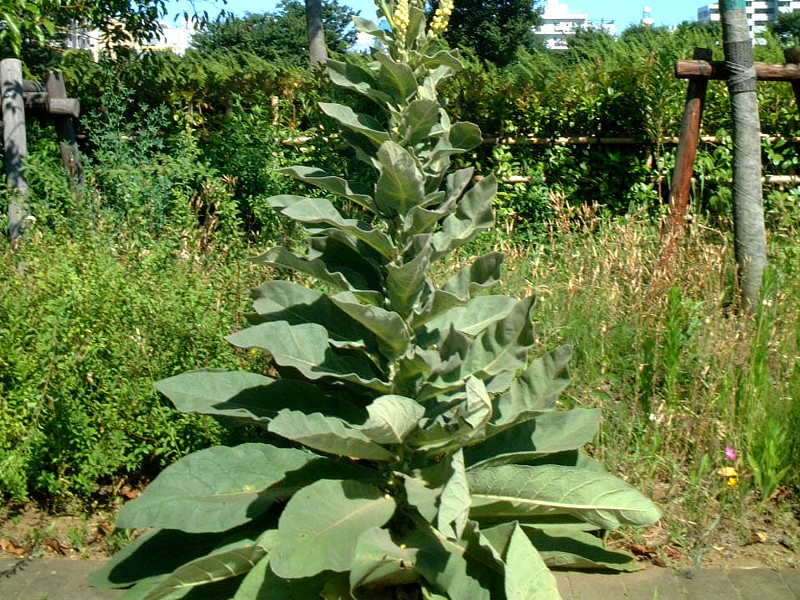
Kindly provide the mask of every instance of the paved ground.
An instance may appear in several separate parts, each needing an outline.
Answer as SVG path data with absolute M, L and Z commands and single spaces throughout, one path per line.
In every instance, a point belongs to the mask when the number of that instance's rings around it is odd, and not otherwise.
M 591 574 L 570 572 L 556 574 L 563 600 L 800 600 L 800 570 L 775 571 L 763 568 L 730 570 L 701 570 L 693 580 L 665 568 L 649 567 L 639 572 L 619 575 Z M 121 592 L 93 590 L 86 583 L 88 574 L 103 563 L 96 561 L 60 558 L 40 558 L 32 561 L 12 575 L 0 579 L 0 600 L 103 600 L 117 598 Z M 0 573 L 15 565 L 15 560 L 0 558 Z

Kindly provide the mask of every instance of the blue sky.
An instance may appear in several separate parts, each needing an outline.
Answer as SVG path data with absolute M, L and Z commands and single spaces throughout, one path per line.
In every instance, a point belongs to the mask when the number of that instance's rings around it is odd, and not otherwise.
M 703 4 L 707 4 L 709 0 L 649 0 L 649 2 L 632 2 L 628 0 L 607 0 L 600 2 L 596 0 L 561 0 L 561 4 L 567 4 L 571 13 L 580 13 L 587 14 L 590 20 L 614 20 L 619 33 L 632 23 L 638 23 L 642 16 L 642 11 L 645 4 L 650 6 L 656 25 L 671 25 L 696 18 L 697 8 Z M 221 1 L 195 0 L 195 6 L 198 11 L 207 10 L 210 16 L 218 14 L 220 10 L 225 9 L 240 15 L 246 12 L 260 13 L 272 11 L 277 3 L 273 0 L 229 0 L 226 6 Z M 339 0 L 339 2 L 361 11 L 361 15 L 368 18 L 374 17 L 375 11 L 373 0 Z M 168 5 L 171 17 L 184 8 L 191 10 L 190 0 L 173 0 Z

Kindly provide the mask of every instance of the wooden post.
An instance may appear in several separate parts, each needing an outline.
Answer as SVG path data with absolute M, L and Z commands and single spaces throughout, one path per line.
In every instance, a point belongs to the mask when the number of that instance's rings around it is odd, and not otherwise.
M 797 46 L 784 51 L 785 62 L 788 64 L 796 64 L 800 63 L 800 47 Z M 798 110 L 800 110 L 800 80 L 791 79 L 791 83 Z
M 24 231 L 29 211 L 27 200 L 29 193 L 28 185 L 23 173 L 23 164 L 27 156 L 24 104 L 23 97 L 23 80 L 20 60 L 8 58 L 0 61 L 0 86 L 2 86 L 2 104 L 4 143 L 8 186 L 13 189 L 8 208 L 9 232 L 10 241 L 15 244 Z
M 662 240 L 664 235 L 676 235 L 683 229 L 686 209 L 690 193 L 692 176 L 703 110 L 708 83 L 708 79 L 693 79 L 689 82 L 679 142 L 676 153 L 676 161 L 673 175 L 669 201 L 669 214 L 662 233 Z M 710 61 L 712 54 L 711 50 L 697 48 L 694 52 L 693 59 Z
M 54 115 L 52 117 L 55 125 L 61 153 L 62 162 L 69 176 L 70 187 L 75 195 L 78 202 L 80 198 L 80 190 L 84 184 L 84 176 L 75 134 L 75 130 L 72 116 Z M 49 72 L 45 80 L 45 87 L 51 101 L 67 98 L 66 90 L 61 72 Z

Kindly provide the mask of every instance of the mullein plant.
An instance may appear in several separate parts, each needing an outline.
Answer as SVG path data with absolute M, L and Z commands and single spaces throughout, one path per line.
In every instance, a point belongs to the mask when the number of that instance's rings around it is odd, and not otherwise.
M 358 184 L 307 166 L 284 169 L 287 175 L 358 206 L 360 218 L 349 218 L 327 198 L 284 195 L 269 200 L 275 211 L 298 222 L 308 232 L 308 250 L 301 255 L 279 246 L 258 259 L 266 266 L 294 271 L 319 284 L 310 288 L 288 280 L 271 280 L 255 290 L 252 325 L 227 337 L 234 346 L 266 353 L 273 365 L 270 374 L 201 370 L 163 380 L 155 386 L 181 410 L 262 427 L 264 442 L 211 448 L 186 456 L 163 471 L 138 498 L 121 508 L 117 527 L 149 530 L 109 561 L 90 581 L 100 587 L 131 588 L 123 598 L 281 599 L 300 598 L 550 599 L 560 597 L 548 566 L 624 570 L 636 568 L 629 556 L 604 548 L 600 533 L 627 525 L 649 525 L 660 517 L 655 505 L 579 451 L 595 437 L 601 416 L 593 409 L 557 410 L 557 397 L 568 382 L 569 348 L 559 348 L 531 361 L 533 297 L 519 299 L 491 293 L 501 279 L 502 253 L 489 253 L 460 268 L 439 286 L 431 276 L 431 268 L 493 225 L 494 176 L 475 181 L 473 168 L 450 169 L 451 156 L 468 152 L 482 142 L 475 124 L 451 121 L 436 90 L 442 81 L 462 67 L 457 55 L 439 43 L 453 5 L 443 0 L 428 26 L 419 0 L 377 2 L 389 30 L 357 17 L 356 28 L 380 42 L 367 67 L 329 61 L 331 82 L 365 96 L 375 104 L 377 117 L 356 113 L 345 105 L 324 103 L 319 108 L 340 125 L 341 137 L 376 174 L 374 185 Z

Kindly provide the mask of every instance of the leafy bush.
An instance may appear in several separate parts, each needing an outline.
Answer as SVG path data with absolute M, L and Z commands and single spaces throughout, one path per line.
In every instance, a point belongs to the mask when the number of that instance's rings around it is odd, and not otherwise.
M 474 123 L 451 122 L 436 92 L 440 81 L 462 66 L 455 56 L 438 48 L 436 15 L 428 33 L 419 3 L 380 4 L 392 29 L 388 33 L 369 21 L 355 19 L 359 30 L 376 36 L 389 50 L 376 52 L 367 68 L 330 61 L 332 82 L 363 94 L 382 109 L 378 120 L 339 104 L 323 103 L 319 107 L 342 127 L 341 136 L 378 175 L 374 186 L 361 185 L 304 165 L 283 170 L 287 175 L 358 204 L 370 220 L 347 219 L 326 199 L 284 195 L 269 199 L 274 209 L 299 223 L 308 233 L 308 254 L 300 255 L 278 246 L 259 258 L 262 265 L 293 270 L 320 281 L 331 294 L 279 279 L 255 289 L 253 325 L 227 337 L 235 347 L 262 351 L 273 360 L 269 375 L 240 371 L 194 371 L 161 381 L 156 385 L 180 410 L 257 423 L 264 428 L 263 442 L 202 450 L 169 466 L 138 499 L 122 508 L 116 525 L 127 528 L 153 527 L 91 578 L 95 585 L 132 588 L 131 597 L 158 598 L 198 591 L 205 598 L 252 598 L 268 596 L 388 597 L 397 586 L 424 598 L 558 598 L 556 584 L 546 565 L 631 569 L 631 557 L 605 549 L 594 531 L 655 522 L 660 513 L 651 502 L 578 451 L 596 435 L 600 414 L 594 410 L 557 411 L 557 396 L 567 383 L 568 347 L 527 362 L 535 338 L 531 318 L 534 299 L 479 294 L 500 280 L 503 255 L 484 254 L 437 286 L 430 268 L 492 226 L 493 176 L 472 185 L 472 167 L 448 172 L 452 156 L 470 151 L 482 141 Z
M 146 478 L 184 454 L 224 440 L 228 434 L 204 418 L 177 415 L 152 390 L 152 378 L 169 376 L 201 363 L 210 367 L 246 364 L 234 351 L 219 347 L 218 338 L 235 328 L 231 312 L 242 308 L 237 282 L 237 263 L 218 251 L 200 256 L 192 239 L 165 238 L 143 250 L 138 242 L 125 242 L 116 231 L 106 232 L 102 221 L 95 222 L 93 231 L 74 222 L 51 231 L 37 225 L 17 255 L 4 245 L 0 271 L 0 347 L 4 348 L 0 362 L 0 489 L 17 502 L 32 496 L 53 504 L 89 499 L 102 485 L 117 484 L 119 477 Z M 240 285 L 247 285 L 246 272 Z

